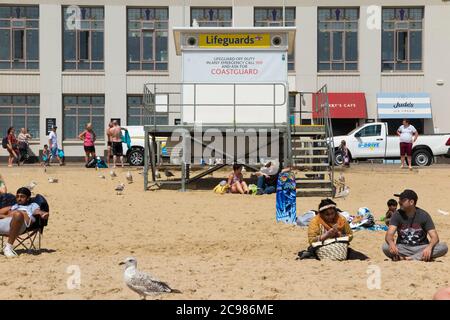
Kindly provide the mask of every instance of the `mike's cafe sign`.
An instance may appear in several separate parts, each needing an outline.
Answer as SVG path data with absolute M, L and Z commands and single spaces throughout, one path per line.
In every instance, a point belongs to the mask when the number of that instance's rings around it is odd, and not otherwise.
M 271 38 L 269 33 L 254 33 L 246 34 L 199 34 L 199 47 L 204 48 L 269 48 L 271 45 Z

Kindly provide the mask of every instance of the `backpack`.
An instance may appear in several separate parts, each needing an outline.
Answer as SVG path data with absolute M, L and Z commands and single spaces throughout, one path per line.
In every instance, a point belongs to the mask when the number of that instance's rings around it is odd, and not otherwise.
M 92 158 L 86 163 L 85 167 L 88 168 L 95 168 L 97 163 L 97 159 L 93 158 Z
M 39 205 L 39 206 L 42 211 L 49 212 L 49 206 L 47 201 L 42 195 L 38 194 L 35 197 L 31 198 L 30 199 L 30 203 L 34 203 L 33 202 Z M 36 224 L 37 224 L 42 227 L 45 226 L 47 226 L 48 222 L 48 219 L 42 219 L 40 218 L 36 220 Z
M 97 160 L 97 164 L 96 164 L 98 168 L 108 168 L 108 167 L 104 160 L 98 159 Z
M 213 189 L 214 193 L 220 194 L 224 194 L 227 193 L 230 187 L 228 184 L 222 182 L 222 183 L 219 184 Z
M 3 136 L 2 143 L 2 147 L 5 149 L 7 149 L 8 142 L 8 138 L 6 135 L 4 138 Z

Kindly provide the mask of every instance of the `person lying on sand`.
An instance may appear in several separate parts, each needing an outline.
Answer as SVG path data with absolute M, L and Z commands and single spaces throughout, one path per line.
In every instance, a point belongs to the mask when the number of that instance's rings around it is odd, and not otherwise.
M 447 253 L 448 249 L 447 244 L 439 242 L 439 238 L 432 219 L 428 213 L 420 208 L 416 207 L 418 198 L 417 194 L 412 190 L 404 190 L 401 194 L 397 195 L 399 198 L 400 209 L 395 212 L 391 217 L 388 231 L 385 238 L 386 242 L 382 247 L 383 253 L 394 261 L 403 260 L 414 260 L 431 261 L 436 258 L 443 256 Z M 394 236 L 397 232 L 397 241 L 394 243 Z
M 42 219 L 48 219 L 49 213 L 41 210 L 38 204 L 34 203 L 30 203 L 31 191 L 27 188 L 22 187 L 17 190 L 16 197 L 16 204 L 12 206 L 0 209 L 0 234 L 4 235 L 8 235 L 8 241 L 4 247 L 3 252 L 6 257 L 16 257 L 17 253 L 13 249 L 13 245 L 18 236 L 24 232 L 36 220 L 35 216 L 41 216 Z

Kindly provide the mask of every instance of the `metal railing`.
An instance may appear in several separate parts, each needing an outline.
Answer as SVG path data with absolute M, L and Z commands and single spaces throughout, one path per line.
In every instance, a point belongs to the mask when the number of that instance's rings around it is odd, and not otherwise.
M 143 100 L 144 112 L 144 122 L 148 125 L 153 125 L 155 128 L 163 123 L 158 123 L 158 119 L 162 119 L 167 118 L 167 122 L 175 118 L 180 119 L 179 125 L 183 125 L 181 121 L 183 107 L 193 107 L 192 123 L 196 123 L 198 119 L 198 107 L 206 106 L 215 107 L 232 107 L 232 121 L 214 122 L 209 124 L 204 122 L 201 125 L 227 125 L 235 127 L 246 124 L 258 126 L 263 124 L 256 122 L 251 122 L 245 123 L 237 121 L 236 112 L 239 107 L 272 107 L 273 115 L 272 120 L 263 125 L 273 125 L 274 128 L 278 124 L 288 123 L 288 119 L 281 122 L 277 122 L 277 108 L 284 107 L 288 108 L 287 101 L 287 87 L 285 83 L 146 83 L 144 86 Z M 242 103 L 237 100 L 237 89 L 244 86 L 261 86 L 272 87 L 273 92 L 272 96 L 273 100 L 266 103 Z M 208 86 L 221 87 L 225 89 L 232 87 L 233 103 L 218 103 L 198 102 L 199 90 L 200 88 L 204 90 L 208 88 Z M 158 95 L 167 95 L 167 102 L 163 103 L 158 103 L 157 99 Z M 158 111 L 158 107 L 167 107 L 167 111 L 164 112 Z M 193 96 L 189 99 L 192 103 L 186 103 L 188 93 Z M 282 88 L 282 93 L 277 94 L 277 86 Z

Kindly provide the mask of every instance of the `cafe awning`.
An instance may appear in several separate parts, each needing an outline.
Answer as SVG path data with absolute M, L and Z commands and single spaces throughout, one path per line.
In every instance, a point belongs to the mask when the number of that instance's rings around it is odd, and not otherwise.
M 365 93 L 328 93 L 328 100 L 330 111 L 330 117 L 336 119 L 364 119 L 367 117 Z M 316 112 L 315 104 L 317 99 L 313 98 L 313 117 L 316 118 L 320 117 Z

